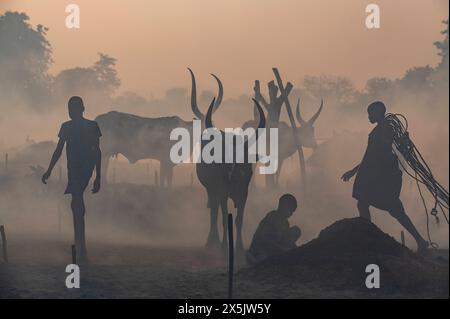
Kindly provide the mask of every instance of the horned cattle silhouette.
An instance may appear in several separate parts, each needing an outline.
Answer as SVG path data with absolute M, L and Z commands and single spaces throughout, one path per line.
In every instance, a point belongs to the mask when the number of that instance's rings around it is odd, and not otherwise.
M 297 151 L 297 145 L 292 132 L 292 127 L 284 121 L 277 122 L 268 123 L 266 124 L 273 128 L 278 128 L 278 169 L 275 175 L 275 186 L 278 182 L 284 161 L 291 156 Z M 309 120 L 305 121 L 301 115 L 300 104 L 300 99 L 297 100 L 296 117 L 297 121 L 300 125 L 297 129 L 298 139 L 300 143 L 300 147 L 310 148 L 314 149 L 317 147 L 317 143 L 315 135 L 315 130 L 314 125 L 323 108 L 323 101 L 322 101 L 318 110 Z M 254 120 L 245 122 L 243 126 L 245 128 L 255 126 L 258 120 L 258 112 L 255 111 L 255 116 Z
M 252 163 L 248 162 L 249 144 L 249 138 L 245 141 L 239 141 L 244 143 L 244 150 L 245 154 L 243 163 L 225 163 L 225 143 L 222 143 L 223 146 L 221 163 L 209 163 L 201 162 L 196 164 L 196 171 L 199 180 L 206 190 L 208 199 L 208 207 L 210 210 L 210 229 L 206 245 L 207 248 L 216 249 L 220 247 L 220 242 L 218 228 L 218 210 L 220 205 L 222 214 L 223 232 L 222 248 L 224 249 L 228 246 L 227 235 L 228 198 L 232 200 L 237 211 L 236 220 L 236 252 L 238 259 L 244 257 L 244 249 L 242 237 L 242 231 L 245 207 L 248 194 L 248 189 L 253 173 Z M 192 95 L 191 106 L 192 110 L 197 117 L 206 119 L 204 121 L 205 128 L 214 128 L 212 121 L 212 115 L 215 103 L 213 99 L 210 105 L 206 117 L 199 113 L 199 109 L 196 102 L 195 93 L 195 77 L 191 70 L 193 93 Z M 254 100 L 257 109 L 259 113 L 259 122 L 257 128 L 265 128 L 266 125 L 264 112 L 258 102 Z M 226 139 L 225 135 L 231 133 L 220 131 L 222 138 L 222 142 Z M 202 140 L 201 149 L 203 150 L 205 144 Z M 239 136 L 235 136 L 235 143 L 237 143 Z M 257 137 L 252 141 L 256 143 Z
M 111 157 L 121 153 L 131 163 L 135 163 L 139 160 L 146 159 L 153 159 L 160 162 L 159 185 L 163 186 L 167 185 L 169 188 L 172 184 L 173 168 L 176 164 L 171 161 L 170 156 L 170 149 L 176 141 L 169 141 L 170 132 L 174 129 L 181 127 L 186 128 L 192 135 L 192 121 L 185 121 L 178 116 L 151 118 L 138 116 L 131 114 L 113 111 L 100 115 L 95 119 L 99 125 L 103 135 L 101 142 L 101 147 L 103 155 L 102 171 L 107 172 L 108 164 Z M 218 77 L 212 74 L 218 84 L 218 93 L 214 108 L 215 112 L 221 103 L 223 94 L 223 87 Z M 201 113 L 198 109 L 198 111 L 193 113 L 200 119 Z M 107 176 L 103 173 L 104 178 Z

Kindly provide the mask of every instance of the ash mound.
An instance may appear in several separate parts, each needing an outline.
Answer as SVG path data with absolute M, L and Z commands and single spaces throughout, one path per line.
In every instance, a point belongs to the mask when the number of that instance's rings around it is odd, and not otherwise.
M 353 218 L 338 221 L 321 231 L 318 237 L 304 245 L 265 261 L 253 267 L 242 270 L 242 273 L 255 279 L 272 280 L 279 283 L 285 281 L 292 285 L 306 286 L 310 285 L 317 286 L 327 289 L 360 290 L 372 294 L 387 294 L 406 293 L 411 296 L 448 297 L 449 285 L 448 271 L 449 267 L 448 262 L 418 255 L 404 247 L 393 238 L 379 229 L 376 225 L 362 218 Z M 375 264 L 379 266 L 380 272 L 380 289 L 367 289 L 366 284 L 366 277 L 370 274 L 365 271 L 368 264 Z

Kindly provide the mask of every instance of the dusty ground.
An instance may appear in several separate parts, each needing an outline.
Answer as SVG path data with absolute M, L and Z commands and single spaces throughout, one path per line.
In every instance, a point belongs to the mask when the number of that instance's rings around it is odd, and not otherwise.
M 93 243 L 89 244 L 90 265 L 81 268 L 81 288 L 70 290 L 65 287 L 65 266 L 71 262 L 70 241 L 39 238 L 31 238 L 25 241 L 11 238 L 9 247 L 10 253 L 10 263 L 0 265 L 0 298 L 225 298 L 227 293 L 227 281 L 225 260 L 206 253 L 203 248 L 163 247 Z M 445 294 L 421 293 L 396 293 L 378 294 L 367 290 L 332 287 L 319 280 L 302 283 L 297 280 L 289 280 L 289 276 L 279 274 L 281 270 L 273 270 L 262 278 L 254 273 L 251 268 L 239 269 L 236 276 L 235 298 L 446 298 Z M 448 271 L 448 251 L 442 253 L 447 260 Z M 298 277 L 301 274 L 292 274 Z
M 68 290 L 65 286 L 65 266 L 71 262 L 72 223 L 68 197 L 62 197 L 63 183 L 50 185 L 47 190 L 39 182 L 23 186 L 27 180 L 16 179 L 16 184 L 0 189 L 0 224 L 6 225 L 10 263 L 0 265 L 0 298 L 225 298 L 227 294 L 226 261 L 222 258 L 207 254 L 203 248 L 209 228 L 209 217 L 206 207 L 206 197 L 203 189 L 195 185 L 191 187 L 185 186 L 167 190 L 149 185 L 138 185 L 123 183 L 107 187 L 98 195 L 86 195 L 87 209 L 86 220 L 90 265 L 81 268 L 81 290 Z M 251 269 L 240 269 L 236 275 L 234 297 L 239 298 L 367 298 L 448 298 L 448 289 L 445 293 L 390 291 L 381 293 L 327 284 L 320 280 L 312 281 L 303 280 L 301 268 L 281 270 L 275 268 L 259 276 Z M 341 194 L 329 192 L 319 200 L 296 194 L 301 206 L 290 221 L 302 228 L 302 237 L 298 244 L 303 245 L 318 236 L 320 231 L 337 220 L 355 215 L 354 203 Z M 244 226 L 244 243 L 248 246 L 258 223 L 266 213 L 274 208 L 279 196 L 292 188 L 284 187 L 273 192 L 260 188 L 251 188 L 247 205 Z M 373 220 L 383 230 L 399 239 L 400 227 L 384 214 L 376 212 Z M 437 228 L 432 224 L 437 239 L 448 248 L 448 227 Z M 440 253 L 447 262 L 447 279 L 448 275 L 448 250 Z M 290 273 L 300 280 L 293 281 L 289 277 Z M 412 240 L 407 235 L 407 244 L 411 246 Z M 415 218 L 423 230 L 424 223 Z M 231 201 L 228 206 L 233 211 Z

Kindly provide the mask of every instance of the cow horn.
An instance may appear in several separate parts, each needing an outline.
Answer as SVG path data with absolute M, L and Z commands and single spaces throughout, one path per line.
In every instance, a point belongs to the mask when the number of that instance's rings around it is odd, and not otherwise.
M 309 123 L 312 125 L 313 125 L 315 121 L 316 121 L 320 114 L 323 108 L 323 98 L 321 101 L 321 104 L 318 110 L 311 118 L 308 122 Z
M 304 124 L 305 122 L 302 117 L 300 111 L 300 98 L 298 98 L 296 110 L 296 117 L 298 121 L 300 124 Z
M 260 106 L 259 102 L 255 99 L 253 99 L 254 102 L 258 112 L 259 112 L 259 121 L 258 128 L 265 128 L 266 124 L 266 121 L 264 113 L 261 106 Z
M 218 84 L 218 93 L 214 107 L 214 112 L 217 110 L 221 103 L 223 98 L 223 86 L 220 80 L 215 74 L 211 74 L 216 80 Z
M 265 128 L 266 124 L 266 119 L 263 111 L 262 108 L 259 103 L 256 99 L 252 98 L 255 104 L 255 117 L 259 117 L 259 123 L 255 133 L 256 134 L 256 138 L 253 142 L 252 144 L 257 141 L 258 137 L 259 137 L 258 134 L 257 129 L 261 128 Z M 247 153 L 248 152 L 249 144 L 249 140 L 247 139 L 244 143 L 244 149 Z M 259 114 L 258 116 L 256 113 L 257 111 Z
M 212 115 L 215 104 L 215 98 L 213 98 L 213 99 L 208 109 L 208 110 L 205 121 L 205 128 L 211 128 L 213 127 L 212 120 Z
M 192 84 L 191 97 L 191 107 L 194 114 L 198 119 L 203 120 L 204 118 L 204 116 L 199 109 L 197 103 L 196 81 L 196 80 L 193 72 L 189 67 L 188 69 L 191 75 Z

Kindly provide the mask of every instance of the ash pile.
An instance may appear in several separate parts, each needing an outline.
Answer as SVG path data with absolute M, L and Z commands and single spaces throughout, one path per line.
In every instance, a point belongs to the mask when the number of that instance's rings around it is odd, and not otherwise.
M 242 274 L 257 280 L 268 280 L 277 283 L 288 282 L 290 286 L 297 285 L 304 288 L 309 286 L 326 290 L 349 290 L 378 295 L 395 295 L 440 297 L 448 298 L 449 292 L 449 267 L 448 258 L 432 256 L 431 250 L 428 256 L 420 256 L 402 245 L 389 235 L 383 232 L 374 224 L 362 218 L 352 218 L 340 220 L 322 230 L 317 238 L 297 248 L 280 255 L 271 258 L 253 267 L 241 270 Z M 365 272 L 368 264 L 375 264 L 379 266 L 380 274 L 380 289 L 368 289 L 366 285 L 366 278 L 371 274 Z

